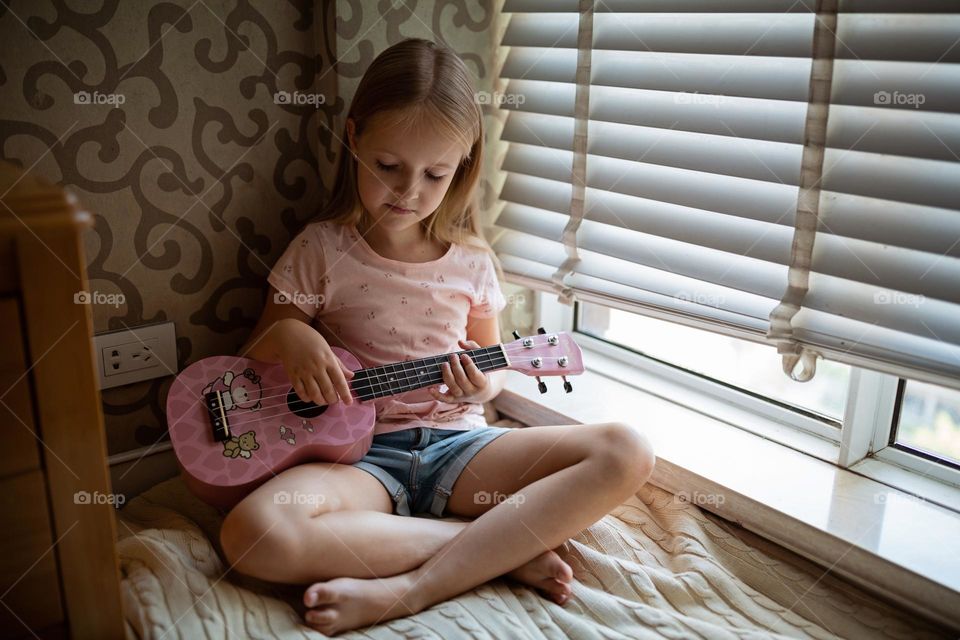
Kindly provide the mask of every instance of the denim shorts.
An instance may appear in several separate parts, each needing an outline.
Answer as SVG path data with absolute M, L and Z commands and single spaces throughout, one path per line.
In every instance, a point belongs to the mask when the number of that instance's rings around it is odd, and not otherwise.
M 466 430 L 450 430 L 427 427 L 415 427 L 374 436 L 371 448 L 363 458 L 352 465 L 370 473 L 382 483 L 395 503 L 395 514 L 408 516 L 427 512 L 441 518 L 454 484 L 470 460 L 488 443 L 512 429 L 488 426 Z

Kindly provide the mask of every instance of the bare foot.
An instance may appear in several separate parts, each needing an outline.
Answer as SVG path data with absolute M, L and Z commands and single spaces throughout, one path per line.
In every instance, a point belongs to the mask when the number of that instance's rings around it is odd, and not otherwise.
M 573 575 L 571 567 L 553 550 L 548 550 L 521 566 L 506 574 L 515 579 L 539 590 L 556 603 L 562 605 L 568 600 L 572 592 L 571 584 Z
M 412 572 L 384 578 L 362 579 L 344 577 L 316 583 L 306 589 L 303 600 L 308 609 L 305 615 L 306 624 L 330 637 L 342 631 L 351 630 L 417 613 L 423 608 L 411 595 L 413 590 Z
M 304 617 L 308 625 L 328 636 L 396 618 L 416 614 L 425 607 L 414 596 L 416 585 L 414 571 L 385 578 L 361 579 L 343 577 L 313 584 L 305 591 L 303 600 L 308 609 Z M 555 603 L 564 604 L 569 598 L 571 593 L 572 569 L 553 550 L 548 550 L 506 575 L 545 592 Z

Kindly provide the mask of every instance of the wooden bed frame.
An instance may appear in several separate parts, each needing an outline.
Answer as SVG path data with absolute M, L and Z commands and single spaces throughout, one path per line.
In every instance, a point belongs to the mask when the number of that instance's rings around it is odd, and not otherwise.
M 0 327 L 0 422 L 5 442 L 0 451 L 0 509 L 2 516 L 0 567 L 0 635 L 7 637 L 123 638 L 118 560 L 115 551 L 115 508 L 103 498 L 110 495 L 103 416 L 92 345 L 93 326 L 90 306 L 74 295 L 89 289 L 81 234 L 93 226 L 93 216 L 81 208 L 70 192 L 6 163 L 0 163 Z

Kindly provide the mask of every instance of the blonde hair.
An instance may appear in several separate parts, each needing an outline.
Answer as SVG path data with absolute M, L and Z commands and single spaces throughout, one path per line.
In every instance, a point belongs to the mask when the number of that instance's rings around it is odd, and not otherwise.
M 476 195 L 484 153 L 484 131 L 482 115 L 473 83 L 464 62 L 449 48 L 425 39 L 408 38 L 388 48 L 375 58 L 364 74 L 353 97 L 347 116 L 355 121 L 355 135 L 360 136 L 376 115 L 378 126 L 402 126 L 404 130 L 425 122 L 463 148 L 469 150 L 460 163 L 440 205 L 424 222 L 427 239 L 447 243 L 469 244 L 490 253 L 499 278 L 503 279 L 501 264 L 483 234 Z M 331 200 L 318 215 L 317 219 L 359 226 L 368 214 L 360 201 L 357 182 L 357 162 L 352 154 L 345 123 L 339 150 Z

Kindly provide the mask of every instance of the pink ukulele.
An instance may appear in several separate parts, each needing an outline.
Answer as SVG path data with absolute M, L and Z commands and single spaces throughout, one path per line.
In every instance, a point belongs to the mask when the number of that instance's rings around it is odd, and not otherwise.
M 341 402 L 323 406 L 301 400 L 295 393 L 281 364 L 268 364 L 241 357 L 219 356 L 204 358 L 188 366 L 173 381 L 166 404 L 170 436 L 186 484 L 199 497 L 215 507 L 230 508 L 258 486 L 285 469 L 305 462 L 322 461 L 350 464 L 361 459 L 372 446 L 376 410 L 370 400 L 443 383 L 440 364 L 449 361 L 447 354 L 362 369 L 355 355 L 334 346 L 331 351 L 356 375 L 347 383 L 357 401 L 348 406 Z M 573 389 L 566 376 L 584 372 L 581 349 L 566 332 L 548 334 L 540 327 L 538 335 L 522 338 L 515 332 L 516 341 L 457 353 L 467 353 L 482 372 L 508 368 L 537 378 L 541 394 L 547 391 L 540 377 L 562 375 L 567 393 Z

